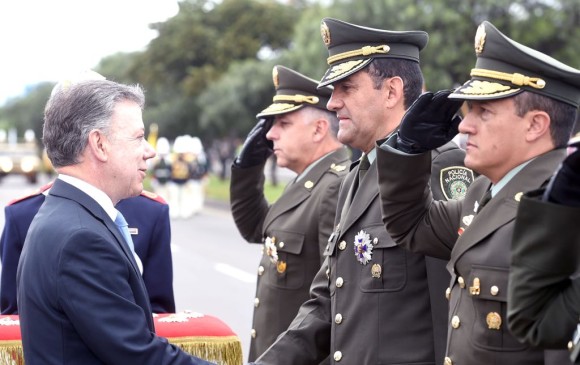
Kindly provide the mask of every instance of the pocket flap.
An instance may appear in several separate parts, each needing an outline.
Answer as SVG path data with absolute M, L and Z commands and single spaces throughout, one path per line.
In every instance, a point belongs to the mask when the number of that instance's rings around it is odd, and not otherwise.
M 508 268 L 477 265 L 473 265 L 468 281 L 466 284 L 469 295 L 483 299 L 496 301 L 507 302 L 508 282 L 509 272 Z
M 275 239 L 275 244 L 278 251 L 297 255 L 301 253 L 304 243 L 304 234 L 300 233 L 291 232 L 278 230 L 272 230 L 272 234 Z

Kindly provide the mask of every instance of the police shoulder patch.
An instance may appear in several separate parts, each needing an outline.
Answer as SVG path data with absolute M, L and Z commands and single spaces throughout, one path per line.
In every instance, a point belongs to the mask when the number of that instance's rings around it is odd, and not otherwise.
M 454 199 L 459 199 L 465 197 L 467 190 L 474 180 L 474 175 L 471 169 L 461 166 L 450 166 L 452 167 L 447 167 L 440 170 L 440 183 L 443 194 L 447 200 Z
M 167 204 L 167 203 L 162 197 L 155 193 L 144 190 L 139 194 L 150 199 L 158 202 L 163 204 Z

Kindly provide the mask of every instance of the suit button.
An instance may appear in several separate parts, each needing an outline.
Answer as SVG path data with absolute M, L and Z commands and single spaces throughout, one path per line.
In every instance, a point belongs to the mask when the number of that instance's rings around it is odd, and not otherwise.
M 340 351 L 336 351 L 333 356 L 334 360 L 338 362 L 339 361 L 341 361 L 342 357 L 342 353 Z
M 263 275 L 265 269 L 264 268 L 264 267 L 260 265 L 258 269 L 258 274 L 259 276 Z
M 448 301 L 450 298 L 451 292 L 451 288 L 448 287 L 445 292 L 445 296 Z
M 460 326 L 460 320 L 458 316 L 456 314 L 454 317 L 453 315 L 451 322 L 451 326 L 455 329 L 459 328 Z
M 252 338 L 256 338 L 256 336 L 257 334 L 255 329 L 252 329 L 251 332 L 251 336 Z
M 459 285 L 461 289 L 465 288 L 465 282 L 463 278 L 464 277 L 459 276 L 457 280 Z
M 345 250 L 347 245 L 345 241 L 344 240 L 340 242 L 339 245 L 339 249 L 341 250 Z
M 444 365 L 453 365 L 453 363 L 451 359 L 452 358 L 446 357 L 445 357 L 444 361 Z
M 499 291 L 499 288 L 495 285 L 491 287 L 490 291 L 493 296 L 494 296 L 498 295 Z
M 343 278 L 342 277 L 338 277 L 336 280 L 336 287 L 338 287 L 339 288 L 343 286 L 344 282 Z
M 254 306 L 257 308 L 258 307 L 260 302 L 259 298 L 255 298 L 254 301 Z
M 343 318 L 341 314 L 339 313 L 335 315 L 335 322 L 336 324 L 340 324 L 341 323 Z

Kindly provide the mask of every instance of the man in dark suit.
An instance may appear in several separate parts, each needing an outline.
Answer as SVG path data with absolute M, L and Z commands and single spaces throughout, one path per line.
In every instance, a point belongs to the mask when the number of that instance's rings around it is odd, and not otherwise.
M 264 354 L 256 360 L 256 364 L 296 365 L 314 364 L 329 356 L 331 364 L 435 364 L 437 358 L 443 359 L 444 342 L 438 339 L 444 337 L 446 304 L 442 292 L 449 279 L 443 263 L 427 259 L 422 255 L 409 253 L 395 245 L 382 224 L 377 179 L 375 141 L 388 136 L 396 131 L 406 108 L 420 95 L 423 79 L 419 64 L 419 52 L 428 42 L 428 35 L 421 31 L 396 32 L 362 27 L 326 17 L 321 24 L 322 38 L 329 51 L 329 68 L 318 87 L 333 84 L 334 88 L 327 107 L 336 113 L 339 120 L 338 140 L 364 152 L 360 160 L 353 164 L 340 189 L 334 227 L 324 254 L 326 259 L 311 285 L 311 299 L 304 303 L 290 326 Z M 436 186 L 444 190 L 451 181 L 462 182 L 450 177 L 439 180 L 446 169 L 471 174 L 460 165 L 464 154 L 456 145 L 448 144 L 433 161 Z
M 546 188 L 525 194 L 518 208 L 513 237 L 510 282 L 508 294 L 508 320 L 509 328 L 516 337 L 532 345 L 550 348 L 568 348 L 572 351 L 571 360 L 575 363 L 580 363 L 580 323 L 580 278 L 577 273 L 580 266 L 580 133 L 568 143 L 572 151 L 562 164 Z
M 232 213 L 239 231 L 248 242 L 265 244 L 259 268 L 249 357 L 251 362 L 266 350 L 287 327 L 295 316 L 301 304 L 308 299 L 310 285 L 322 262 L 324 247 L 332 231 L 339 187 L 350 163 L 348 150 L 337 139 L 338 121 L 335 115 L 325 108 L 332 91 L 331 87 L 317 88 L 317 82 L 284 66 L 274 66 L 273 79 L 276 92 L 271 105 L 256 116 L 261 119 L 252 131 L 232 167 L 230 192 Z M 270 206 L 264 196 L 264 167 L 266 160 L 272 153 L 276 154 L 277 165 L 288 168 L 299 175 L 289 184 L 280 198 Z
M 171 232 L 168 205 L 162 198 L 155 194 L 144 191 L 138 196 L 122 200 L 116 207 L 126 217 L 137 254 L 143 263 L 143 278 L 148 294 L 153 313 L 175 313 L 175 304 L 173 290 L 173 278 L 171 248 Z M 10 202 L 5 208 L 5 223 L 0 240 L 0 258 L 2 262 L 2 268 L 0 290 L 0 304 L 1 314 L 18 314 L 16 295 L 16 275 L 17 267 L 26 235 L 31 222 L 44 201 L 52 182 L 40 188 L 37 192 Z
M 489 22 L 483 22 L 478 28 L 475 38 L 476 65 L 471 72 L 471 79 L 453 92 L 424 93 L 407 112 L 397 134 L 379 148 L 379 178 L 383 217 L 388 231 L 397 243 L 414 252 L 424 253 L 447 260 L 452 282 L 447 292 L 449 299 L 449 323 L 445 364 L 468 364 L 473 365 L 504 364 L 519 365 L 565 363 L 548 357 L 554 355 L 520 342 L 509 332 L 507 315 L 511 244 L 517 207 L 523 192 L 535 189 L 545 184 L 565 156 L 565 148 L 571 132 L 580 100 L 580 72 L 549 57 L 509 39 Z M 482 175 L 471 186 L 463 200 L 443 202 L 433 200 L 429 182 L 431 174 L 430 150 L 452 139 L 458 131 L 467 135 L 465 165 Z M 469 109 L 463 120 L 454 115 L 465 100 Z
M 155 334 L 151 308 L 142 277 L 142 265 L 133 248 L 133 243 L 124 216 L 114 208 L 118 201 L 141 194 L 148 161 L 156 154 L 146 141 L 142 113 L 144 94 L 138 86 L 128 86 L 105 80 L 89 80 L 55 90 L 48 101 L 44 115 L 43 140 L 53 166 L 59 174 L 43 204 L 30 225 L 17 270 L 17 292 L 24 356 L 27 364 L 208 364 L 202 360 L 189 355 Z

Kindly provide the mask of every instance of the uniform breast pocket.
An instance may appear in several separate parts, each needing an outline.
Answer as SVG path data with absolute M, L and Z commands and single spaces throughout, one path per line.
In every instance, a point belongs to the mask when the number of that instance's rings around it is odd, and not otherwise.
M 405 250 L 397 246 L 388 234 L 382 224 L 368 227 L 361 231 L 367 234 L 369 240 L 373 246 L 370 258 L 365 265 L 359 255 L 355 255 L 360 269 L 359 285 L 362 292 L 385 292 L 402 290 L 406 284 L 407 276 L 406 266 L 407 254 Z M 351 243 L 355 245 L 353 254 L 356 254 L 356 243 Z M 359 231 L 358 235 L 362 234 Z
M 473 300 L 475 315 L 473 327 L 474 335 L 474 345 L 488 350 L 499 351 L 516 351 L 525 349 L 527 346 L 521 343 L 509 333 L 507 326 L 507 296 L 509 268 L 473 265 L 466 287 L 468 294 Z
M 305 260 L 300 259 L 305 239 L 304 234 L 294 232 L 280 231 L 272 231 L 273 236 L 271 238 L 276 249 L 270 256 L 266 262 L 265 280 L 268 285 L 279 288 L 292 289 L 300 288 L 304 285 L 305 265 Z

